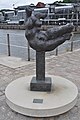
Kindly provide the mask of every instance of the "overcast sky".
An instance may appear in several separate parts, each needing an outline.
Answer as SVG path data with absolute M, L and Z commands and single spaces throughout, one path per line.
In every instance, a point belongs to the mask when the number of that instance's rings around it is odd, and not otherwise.
M 55 2 L 57 0 L 38 0 L 40 1 L 36 0 L 0 0 L 0 9 L 9 8 L 13 8 L 13 3 L 15 6 L 24 5 L 28 5 L 32 3 L 36 5 L 37 3 L 38 2 L 51 3 Z

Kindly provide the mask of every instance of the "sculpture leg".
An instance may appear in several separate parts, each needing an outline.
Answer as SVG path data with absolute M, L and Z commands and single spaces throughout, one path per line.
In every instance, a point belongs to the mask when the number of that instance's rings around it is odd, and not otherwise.
M 33 91 L 41 91 L 46 92 L 51 91 L 51 86 L 52 82 L 51 84 L 51 78 L 49 77 L 45 77 L 45 52 L 41 51 L 43 52 L 36 52 L 36 77 L 33 77 L 30 84 L 30 90 Z

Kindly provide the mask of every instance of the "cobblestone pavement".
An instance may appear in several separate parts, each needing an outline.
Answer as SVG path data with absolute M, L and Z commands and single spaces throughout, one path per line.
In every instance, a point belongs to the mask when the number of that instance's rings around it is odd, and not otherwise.
M 46 59 L 46 73 L 49 74 L 54 75 L 58 75 L 68 79 L 75 83 L 77 85 L 79 93 L 78 96 L 78 100 L 76 106 L 69 111 L 64 114 L 54 117 L 46 118 L 34 118 L 22 115 L 15 112 L 10 109 L 7 105 L 5 100 L 5 96 L 4 92 L 7 85 L 12 81 L 18 78 L 22 77 L 26 75 L 30 75 L 35 74 L 35 62 L 31 63 L 33 64 L 28 64 L 22 67 L 15 68 L 11 68 L 3 65 L 1 63 L 0 66 L 0 120 L 80 120 L 80 50 L 79 50 L 77 51 L 76 51 L 62 55 L 56 57 L 52 56 Z

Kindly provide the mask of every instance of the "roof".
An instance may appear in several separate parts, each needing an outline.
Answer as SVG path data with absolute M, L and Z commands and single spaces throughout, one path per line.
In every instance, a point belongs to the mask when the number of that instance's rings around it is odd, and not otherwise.
M 38 2 L 36 6 L 36 7 L 41 8 L 45 7 L 45 4 L 41 2 Z

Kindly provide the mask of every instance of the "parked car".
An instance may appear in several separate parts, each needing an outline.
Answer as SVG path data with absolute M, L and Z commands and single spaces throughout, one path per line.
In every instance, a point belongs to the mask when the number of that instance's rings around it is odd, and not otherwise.
M 66 18 L 58 18 L 58 24 L 61 25 L 65 25 L 66 23 Z
M 20 19 L 19 22 L 20 25 L 24 24 L 24 19 Z

